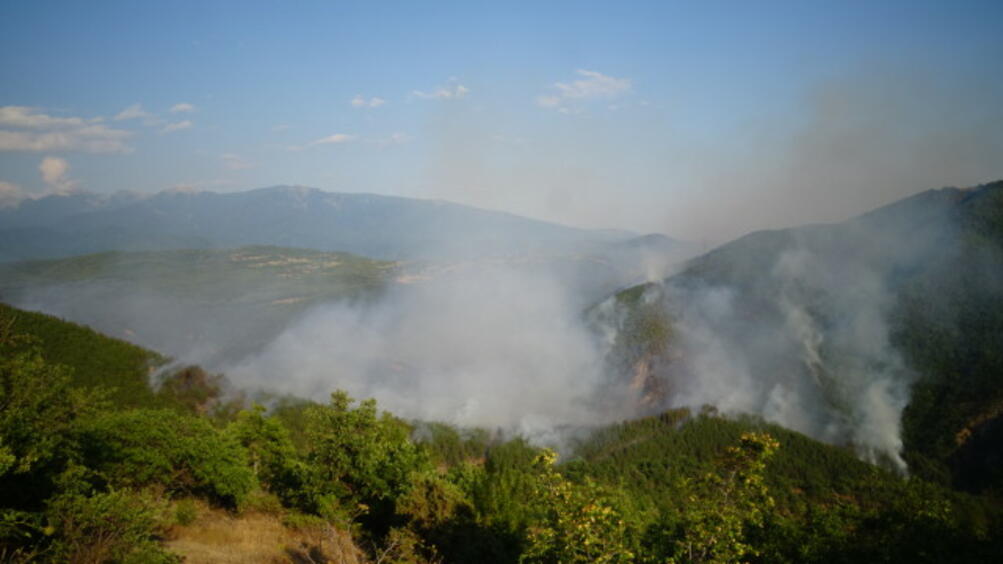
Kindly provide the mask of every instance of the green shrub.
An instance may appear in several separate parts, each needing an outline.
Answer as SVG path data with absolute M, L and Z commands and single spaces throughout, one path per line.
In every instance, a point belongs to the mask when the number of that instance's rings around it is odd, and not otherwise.
M 251 410 L 241 410 L 226 428 L 226 435 L 239 443 L 246 449 L 251 468 L 261 485 L 268 491 L 277 495 L 289 504 L 294 506 L 297 492 L 303 485 L 303 466 L 292 442 L 288 430 L 278 418 L 264 416 L 265 408 L 256 404 Z
M 48 516 L 55 530 L 55 539 L 52 549 L 54 560 L 74 563 L 107 562 L 130 562 L 159 563 L 178 562 L 178 558 L 163 551 L 155 541 L 163 533 L 166 525 L 166 504 L 156 501 L 149 493 L 118 490 L 91 496 L 73 495 L 59 496 L 49 503 Z
M 77 419 L 101 406 L 98 394 L 72 388 L 70 383 L 72 370 L 64 366 L 47 363 L 42 356 L 37 341 L 29 337 L 13 334 L 10 323 L 0 319 L 0 507 L 34 510 L 41 509 L 41 502 L 54 493 L 54 481 L 77 450 L 69 435 Z
M 299 508 L 335 521 L 360 519 L 364 527 L 383 536 L 394 518 L 394 500 L 409 489 L 412 475 L 432 469 L 426 452 L 410 440 L 411 428 L 401 420 L 387 413 L 378 413 L 374 399 L 364 401 L 352 408 L 353 400 L 343 392 L 335 392 L 329 405 L 307 407 L 306 412 L 309 451 L 298 473 L 305 485 L 297 490 Z
M 281 519 L 284 526 L 290 529 L 300 531 L 306 531 L 325 528 L 329 525 L 328 521 L 321 517 L 314 515 L 298 512 L 290 512 Z
M 320 480 L 330 483 L 337 483 L 346 497 L 354 501 L 369 503 L 393 499 L 408 489 L 413 472 L 427 470 L 430 465 L 425 453 L 410 440 L 411 427 L 386 412 L 379 414 L 374 400 L 364 400 L 355 408 L 351 407 L 353 400 L 343 392 L 334 392 L 329 405 L 309 408 L 307 414 L 308 424 L 307 433 L 310 438 L 311 450 L 308 461 L 318 471 Z
M 198 503 L 194 500 L 189 498 L 180 500 L 175 504 L 174 513 L 176 524 L 183 526 L 188 526 L 195 522 L 199 515 Z
M 206 419 L 185 415 L 169 410 L 133 410 L 125 412 L 104 413 L 84 423 L 80 435 L 85 454 L 85 463 L 111 487 L 160 487 L 171 493 L 201 496 L 230 507 L 238 506 L 255 485 L 254 475 L 248 465 L 246 450 L 235 440 L 214 428 Z
M 282 502 L 279 497 L 274 494 L 258 489 L 249 494 L 239 508 L 241 512 L 250 512 L 275 515 L 283 513 L 284 508 Z

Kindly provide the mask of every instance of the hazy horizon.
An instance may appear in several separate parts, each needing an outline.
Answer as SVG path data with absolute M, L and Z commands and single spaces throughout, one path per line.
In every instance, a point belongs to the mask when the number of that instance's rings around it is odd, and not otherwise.
M 312 186 L 326 190 L 440 199 L 580 227 L 664 233 L 681 239 L 722 241 L 759 229 L 841 220 L 920 191 L 945 186 L 967 186 L 1002 178 L 1003 75 L 997 71 L 1003 45 L 995 25 L 1003 19 L 1003 7 L 994 2 L 903 2 L 820 4 L 667 3 L 430 4 L 305 3 L 281 12 L 268 2 L 160 4 L 40 2 L 6 5 L 0 13 L 0 205 L 22 197 L 76 190 L 154 192 L 179 186 L 226 192 L 283 184 Z

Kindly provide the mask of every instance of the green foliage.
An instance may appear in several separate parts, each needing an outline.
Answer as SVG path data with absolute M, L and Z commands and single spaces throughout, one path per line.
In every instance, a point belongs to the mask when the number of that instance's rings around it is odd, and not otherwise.
M 162 534 L 167 523 L 165 517 L 167 505 L 146 493 L 118 490 L 86 496 L 72 494 L 57 497 L 49 503 L 48 516 L 55 530 L 55 536 L 51 551 L 54 560 L 75 563 L 107 562 L 162 563 L 176 562 L 180 560 L 165 552 L 156 542 L 156 538 Z
M 226 427 L 226 435 L 242 445 L 246 450 L 251 469 L 258 481 L 265 489 L 291 504 L 296 497 L 298 489 L 302 487 L 304 469 L 286 427 L 276 417 L 265 417 L 265 407 L 256 404 L 252 410 L 245 410 L 238 413 L 235 420 Z
M 433 473 L 427 472 L 413 478 L 411 488 L 396 501 L 395 512 L 406 520 L 406 530 L 418 536 L 420 544 L 410 546 L 409 551 L 425 560 L 433 560 L 442 555 L 448 562 L 471 561 L 479 550 L 473 547 L 483 540 L 475 520 L 473 506 L 458 486 Z M 391 530 L 387 542 L 393 541 L 395 532 L 405 530 L 399 527 Z M 407 538 L 401 538 L 402 543 Z
M 745 538 L 746 528 L 762 526 L 766 515 L 773 506 L 773 499 L 769 496 L 764 479 L 766 463 L 779 446 L 778 442 L 767 434 L 745 433 L 740 439 L 739 444 L 728 448 L 725 456 L 712 471 L 692 480 L 685 480 L 680 488 L 684 493 L 684 501 L 669 519 L 674 525 L 671 562 L 700 562 L 717 563 L 738 562 L 759 552 Z
M 433 530 L 456 518 L 458 514 L 472 514 L 472 507 L 462 491 L 455 485 L 433 473 L 426 473 L 413 477 L 409 490 L 396 500 L 396 512 L 409 518 L 410 524 L 422 530 Z
M 282 522 L 285 527 L 295 530 L 309 530 L 327 527 L 328 523 L 325 519 L 316 515 L 302 513 L 295 511 L 291 511 L 283 516 Z
M 54 529 L 46 524 L 44 516 L 41 512 L 32 512 L 6 508 L 0 510 L 0 561 L 17 562 L 27 562 L 34 561 L 37 555 L 46 549 Z
M 174 507 L 174 519 L 177 524 L 183 526 L 188 526 L 195 522 L 199 515 L 199 511 L 197 503 L 193 499 L 187 498 L 177 501 Z
M 533 497 L 536 492 L 536 481 L 535 460 L 541 451 L 520 437 L 490 448 L 480 477 L 468 476 L 466 481 L 472 489 L 468 491 L 485 523 L 499 528 L 504 531 L 521 535 L 524 530 L 537 516 L 540 510 L 538 501 Z
M 391 501 L 408 490 L 412 473 L 426 470 L 429 466 L 428 456 L 410 440 L 411 429 L 407 424 L 387 413 L 379 414 L 374 400 L 365 400 L 353 408 L 354 401 L 345 392 L 332 393 L 330 405 L 309 408 L 307 412 L 307 434 L 311 448 L 307 461 L 316 473 L 314 478 L 344 499 L 358 503 L 370 504 Z
M 383 544 L 376 552 L 376 562 L 391 564 L 429 564 L 440 561 L 437 557 L 433 548 L 428 547 L 420 536 L 412 530 L 405 528 L 391 528 Z
M 309 439 L 307 435 L 308 421 L 307 413 L 311 407 L 317 407 L 323 405 L 317 402 L 291 396 L 282 396 L 275 398 L 265 395 L 257 400 L 271 406 L 269 411 L 271 416 L 278 420 L 288 432 L 290 438 L 298 453 L 305 455 L 310 449 Z
M 125 342 L 102 335 L 86 327 L 63 321 L 47 315 L 18 310 L 0 302 L 0 323 L 9 333 L 36 338 L 37 353 L 47 364 L 72 367 L 72 371 L 67 372 L 70 385 L 75 388 L 104 388 L 109 390 L 109 398 L 115 406 L 147 407 L 164 405 L 155 395 L 147 383 L 152 369 L 166 360 L 160 355 Z
M 477 428 L 460 429 L 444 423 L 434 422 L 416 422 L 414 435 L 418 443 L 424 446 L 430 454 L 434 463 L 441 466 L 451 467 L 466 461 L 483 459 L 490 445 L 494 442 L 489 431 Z
M 0 324 L 0 506 L 21 509 L 38 509 L 40 502 L 53 493 L 55 479 L 63 470 L 78 448 L 69 436 L 78 418 L 98 408 L 100 404 L 96 393 L 70 388 L 70 370 L 65 367 L 46 363 L 35 340 L 12 332 L 13 322 L 9 321 Z
M 832 447 L 753 418 L 721 418 L 709 410 L 695 417 L 683 409 L 599 429 L 577 445 L 566 463 L 518 438 L 505 441 L 483 430 L 459 430 L 441 423 L 411 425 L 378 410 L 372 399 L 358 403 L 339 391 L 326 406 L 288 399 L 277 401 L 270 415 L 260 406 L 234 414 L 222 430 L 213 404 L 220 396 L 221 381 L 197 369 L 183 370 L 157 398 L 173 409 L 128 409 L 105 403 L 64 368 L 50 362 L 39 342 L 17 335 L 8 321 L 0 338 L 0 558 L 69 561 L 171 561 L 156 542 L 167 523 L 192 523 L 203 499 L 238 509 L 279 514 L 290 528 L 324 529 L 334 520 L 364 536 L 373 560 L 388 562 L 628 562 L 704 561 L 711 562 L 893 562 L 992 561 L 1003 549 L 1003 519 L 992 498 L 961 495 L 917 478 L 907 480 L 859 461 L 848 450 Z M 978 403 L 983 419 L 966 419 L 948 411 L 943 429 L 970 428 L 969 446 L 926 451 L 937 466 L 980 441 L 996 416 L 991 403 Z M 956 390 L 920 384 L 918 399 L 927 410 L 939 403 L 930 390 Z M 171 507 L 156 497 L 185 496 Z
M 535 495 L 545 506 L 543 517 L 529 528 L 526 548 L 519 560 L 525 562 L 558 563 L 606 563 L 631 562 L 636 558 L 631 545 L 634 534 L 603 488 L 589 479 L 580 485 L 573 484 L 555 470 L 556 453 L 548 450 L 540 454 L 534 462 L 538 472 Z
M 162 377 L 158 385 L 156 396 L 166 404 L 177 406 L 186 412 L 202 415 L 212 415 L 220 407 L 225 379 L 222 374 L 210 374 L 198 366 L 185 366 Z
M 185 415 L 169 410 L 132 410 L 123 412 L 108 412 L 84 422 L 79 433 L 79 442 L 84 445 L 84 464 L 94 470 L 96 478 L 113 487 L 160 487 L 172 493 L 204 496 L 231 507 L 237 506 L 255 485 L 254 475 L 247 462 L 247 452 L 236 440 L 217 430 L 206 419 Z
M 963 226 L 966 234 L 963 244 L 950 248 L 937 263 L 926 266 L 903 285 L 893 319 L 893 339 L 921 378 L 913 385 L 911 401 L 902 418 L 906 460 L 913 472 L 925 478 L 971 491 L 991 489 L 1003 491 L 1003 473 L 984 470 L 999 466 L 993 462 L 1003 430 L 1003 388 L 999 380 L 1003 365 L 1003 280 L 1003 238 L 985 238 L 986 231 L 1003 228 L 1003 223 L 992 223 L 970 218 Z M 994 214 L 1003 214 L 999 199 L 1003 190 L 997 190 Z M 972 209 L 986 213 L 988 209 L 980 206 Z

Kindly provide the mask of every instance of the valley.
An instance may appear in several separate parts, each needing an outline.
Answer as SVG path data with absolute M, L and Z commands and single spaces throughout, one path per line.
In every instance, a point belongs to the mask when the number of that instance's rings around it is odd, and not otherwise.
M 997 461 L 1002 391 L 996 352 L 1003 336 L 1003 182 L 973 188 L 932 190 L 842 223 L 751 234 L 694 258 L 673 262 L 674 244 L 655 257 L 630 243 L 569 255 L 515 255 L 467 260 L 379 260 L 336 251 L 258 245 L 224 249 L 120 251 L 0 264 L 0 295 L 10 304 L 57 315 L 154 350 L 144 349 L 47 316 L 2 306 L 7 386 L 10 398 L 34 389 L 32 370 L 58 380 L 54 389 L 106 394 L 96 417 L 80 412 L 81 463 L 123 487 L 158 483 L 174 492 L 166 502 L 182 519 L 161 532 L 170 542 L 143 550 L 222 555 L 227 549 L 190 528 L 191 519 L 211 527 L 230 510 L 239 527 L 267 529 L 287 550 L 365 559 L 360 542 L 376 542 L 370 554 L 394 554 L 405 545 L 411 557 L 508 562 L 529 550 L 562 555 L 581 533 L 627 553 L 654 559 L 698 540 L 698 522 L 739 527 L 733 549 L 769 561 L 838 561 L 952 553 L 973 560 L 997 550 L 1003 514 Z M 113 446 L 162 440 L 123 436 L 102 444 L 88 425 L 118 425 L 119 420 L 144 434 L 171 420 L 210 442 L 245 436 L 227 463 L 241 476 L 244 455 L 258 461 L 244 485 L 185 485 L 174 478 L 113 478 L 134 456 Z M 362 444 L 321 451 L 315 442 L 321 418 L 393 441 L 345 460 L 330 495 L 313 474 Z M 45 488 L 41 466 L 5 472 L 21 488 Z M 541 487 L 565 493 L 551 500 L 556 516 L 523 500 Z M 619 520 L 588 519 L 586 529 L 564 530 L 592 506 Z M 47 453 L 52 469 L 79 459 L 69 445 Z M 20 461 L 32 436 L 9 434 L 3 442 Z M 748 472 L 756 487 L 728 482 L 729 471 Z M 554 471 L 540 465 L 550 447 L 561 454 Z M 141 497 L 122 502 L 138 510 L 153 502 Z M 27 521 L 11 529 L 36 538 Z M 272 438 L 250 440 L 250 425 Z M 357 515 L 348 509 L 355 501 L 371 508 Z M 365 475 L 360 464 L 389 465 Z M 641 275 L 654 262 L 662 276 Z M 3 503 L 28 508 L 25 497 Z M 434 511 L 429 496 L 445 496 Z

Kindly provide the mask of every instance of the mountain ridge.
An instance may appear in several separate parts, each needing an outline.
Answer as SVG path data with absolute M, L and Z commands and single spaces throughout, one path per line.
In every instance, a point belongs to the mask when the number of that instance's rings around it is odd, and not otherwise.
M 0 211 L 0 259 L 5 261 L 60 257 L 110 250 L 160 250 L 186 248 L 225 248 L 249 245 L 271 245 L 347 252 L 385 260 L 459 258 L 535 254 L 570 254 L 632 239 L 636 233 L 607 229 L 584 229 L 441 200 L 428 200 L 364 193 L 329 192 L 304 186 L 279 185 L 240 192 L 221 193 L 213 192 L 164 191 L 144 197 L 133 194 L 102 195 L 82 193 L 26 201 L 17 207 Z
M 625 289 L 591 310 L 593 321 L 611 336 L 607 359 L 613 371 L 634 384 L 639 396 L 657 407 L 709 403 L 728 411 L 756 413 L 830 443 L 854 445 L 868 460 L 889 462 L 902 452 L 899 467 L 936 481 L 979 492 L 1003 484 L 991 460 L 1002 435 L 998 405 L 1003 397 L 998 347 L 1003 340 L 1003 180 L 966 188 L 928 190 L 842 222 L 751 233 L 688 261 L 677 273 L 661 281 Z M 958 438 L 975 437 L 970 444 Z

